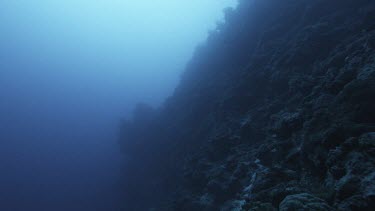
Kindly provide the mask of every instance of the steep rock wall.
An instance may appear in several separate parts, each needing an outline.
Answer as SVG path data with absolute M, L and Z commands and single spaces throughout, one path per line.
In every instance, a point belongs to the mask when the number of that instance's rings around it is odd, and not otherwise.
M 127 190 L 127 202 L 131 209 L 146 210 L 152 207 L 162 210 L 374 210 L 375 203 L 375 2 L 370 0 L 263 0 L 249 1 L 243 0 L 235 11 L 227 10 L 226 22 L 213 32 L 205 45 L 198 48 L 185 73 L 175 93 L 160 110 L 154 110 L 143 105 L 137 109 L 134 120 L 124 124 L 120 143 L 130 159 L 127 168 L 128 174 L 124 178 Z

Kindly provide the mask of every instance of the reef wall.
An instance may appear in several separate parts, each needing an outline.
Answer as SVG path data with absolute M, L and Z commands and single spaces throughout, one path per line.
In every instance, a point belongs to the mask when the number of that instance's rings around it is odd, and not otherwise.
M 129 157 L 124 178 L 125 202 L 130 210 L 147 210 L 151 208 L 158 210 L 342 210 L 374 210 L 375 204 L 375 0 L 241 0 L 237 10 L 226 10 L 226 22 L 213 31 L 206 43 L 198 48 L 173 96 L 167 100 L 161 109 L 154 109 L 142 104 L 136 110 L 133 119 L 123 123 L 120 141 L 123 151 Z

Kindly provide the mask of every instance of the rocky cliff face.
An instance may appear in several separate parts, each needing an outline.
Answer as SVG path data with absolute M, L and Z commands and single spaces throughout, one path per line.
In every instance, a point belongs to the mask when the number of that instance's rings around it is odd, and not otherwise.
M 152 207 L 162 210 L 345 210 L 375 210 L 375 0 L 243 0 L 235 11 L 227 11 L 226 22 L 213 32 L 205 45 L 198 48 L 194 57 L 189 64 L 180 84 L 175 93 L 160 110 L 154 110 L 143 105 L 137 109 L 134 120 L 124 123 L 121 144 L 130 159 L 127 168 L 126 185 L 128 210 L 146 210 Z

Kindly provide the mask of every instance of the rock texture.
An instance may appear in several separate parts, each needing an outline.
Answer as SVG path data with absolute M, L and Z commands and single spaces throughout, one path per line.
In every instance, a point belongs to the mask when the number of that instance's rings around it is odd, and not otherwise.
M 144 105 L 138 107 L 133 120 L 124 123 L 120 144 L 129 158 L 125 179 L 126 201 L 130 210 L 147 210 L 153 208 L 157 210 L 254 210 L 375 210 L 375 0 L 243 0 L 235 11 L 227 10 L 225 23 L 212 32 L 206 44 L 198 48 L 174 94 L 160 110 L 154 110 Z

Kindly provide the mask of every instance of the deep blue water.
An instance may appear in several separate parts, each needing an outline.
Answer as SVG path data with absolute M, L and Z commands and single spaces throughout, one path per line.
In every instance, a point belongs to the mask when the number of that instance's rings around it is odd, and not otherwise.
M 121 187 L 121 178 L 127 175 L 122 168 L 124 160 L 117 144 L 118 127 L 121 119 L 131 116 L 132 110 L 138 102 L 145 102 L 155 107 L 160 106 L 165 99 L 172 94 L 179 81 L 180 76 L 196 47 L 205 40 L 208 34 L 223 17 L 223 8 L 235 5 L 233 0 L 188 1 L 184 2 L 168 0 L 153 1 L 147 0 L 104 1 L 70 0 L 62 1 L 30 0 L 6 1 L 0 1 L 0 210 L 9 211 L 119 210 L 123 207 L 121 197 L 124 190 Z

